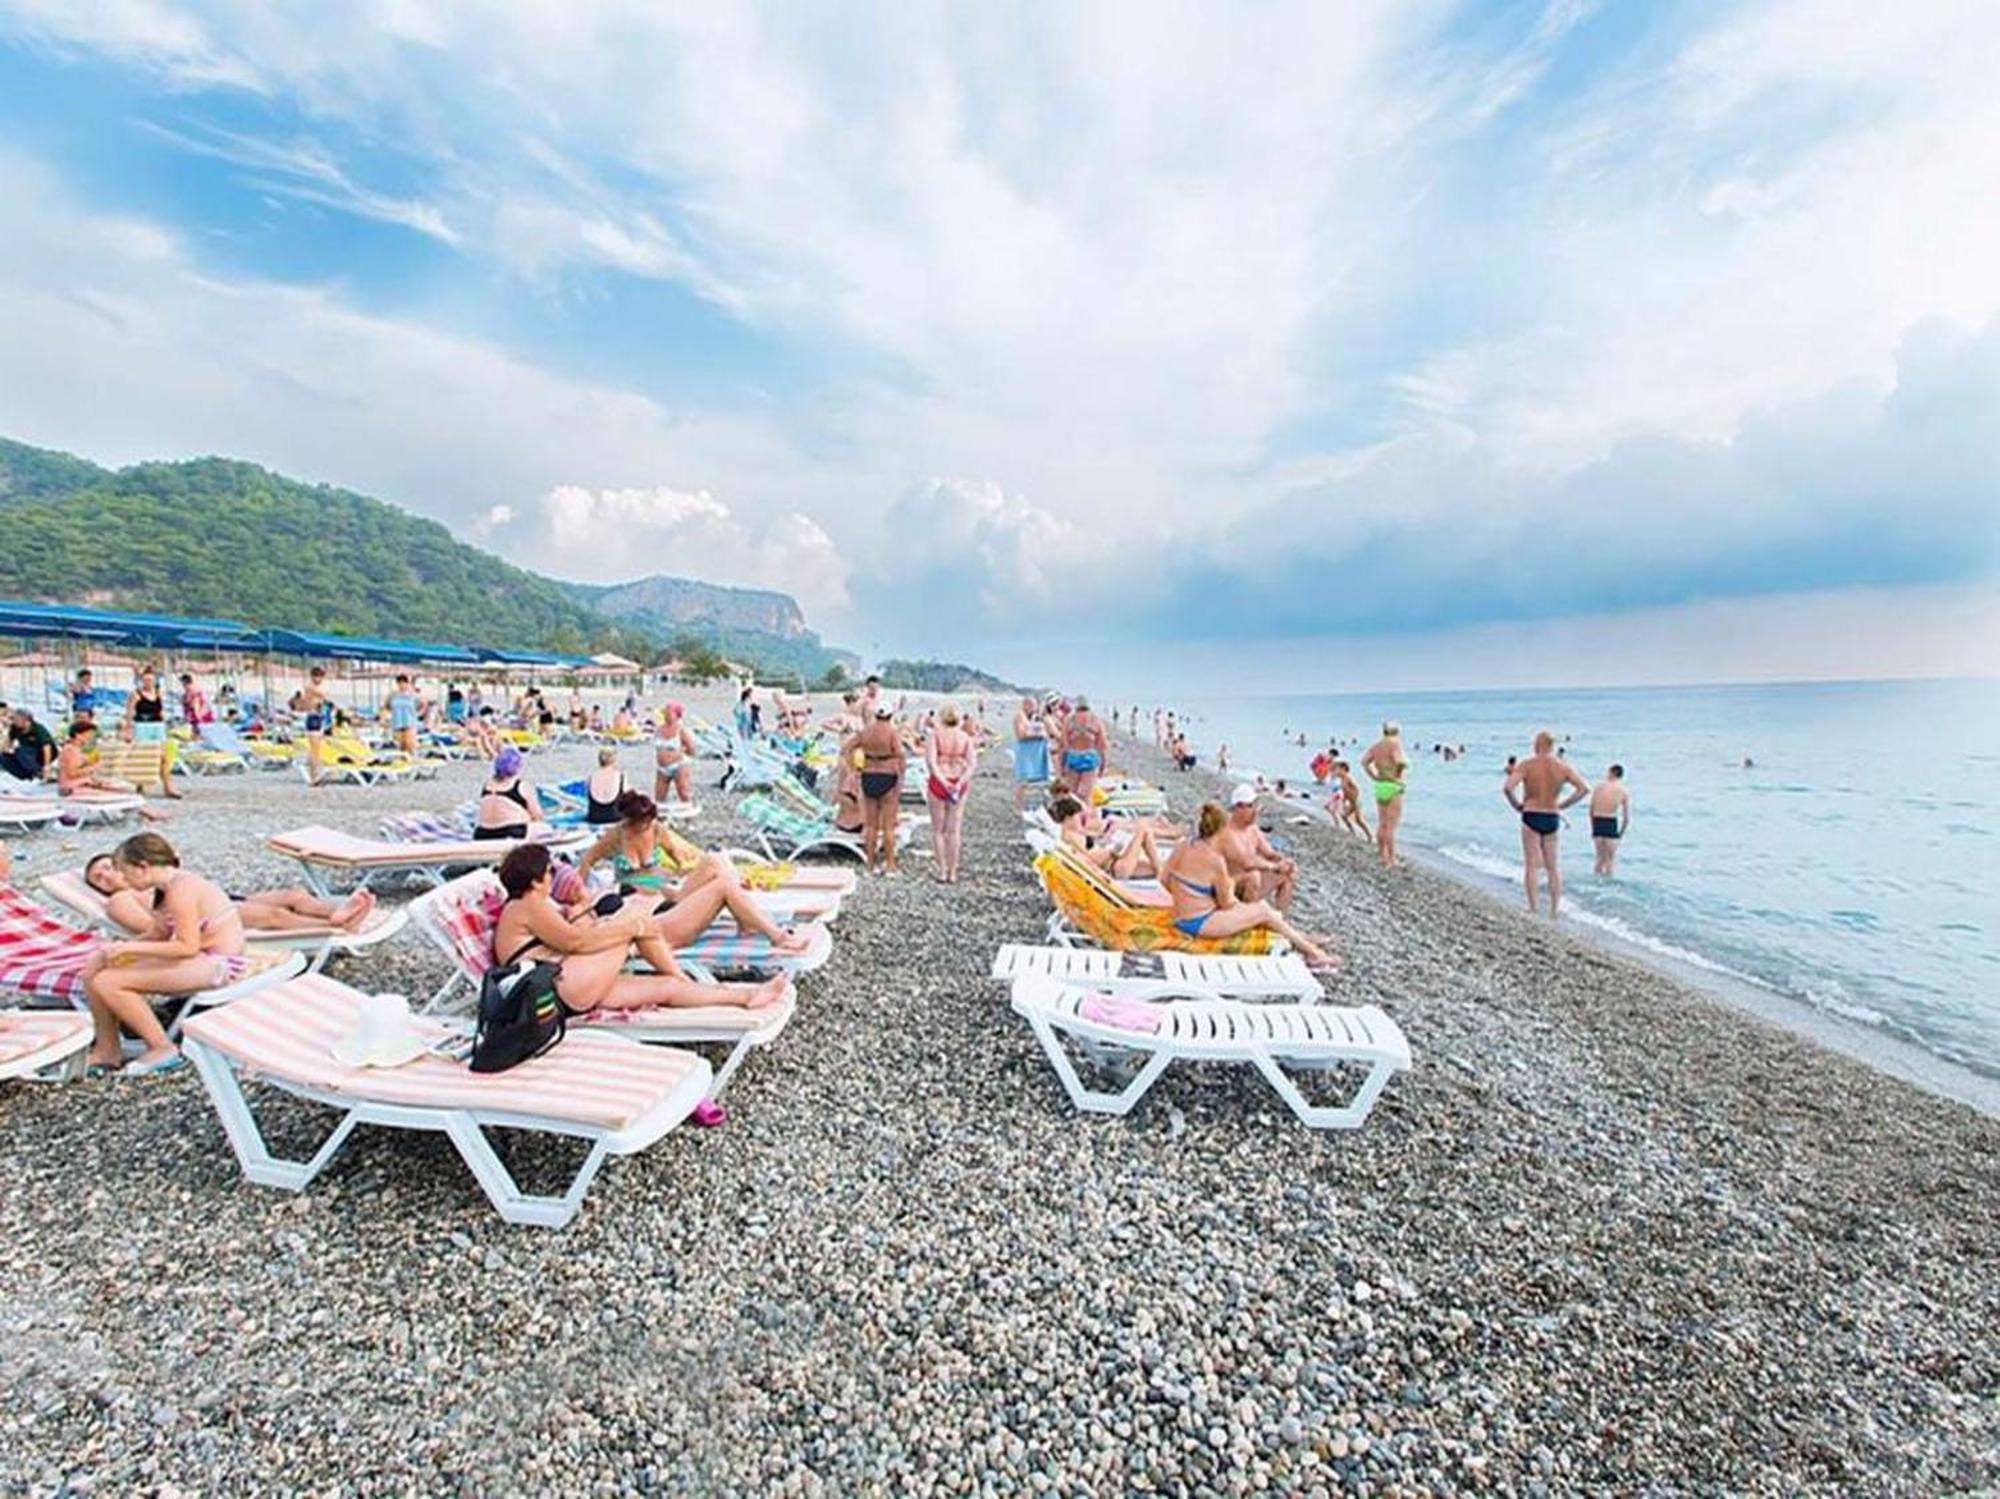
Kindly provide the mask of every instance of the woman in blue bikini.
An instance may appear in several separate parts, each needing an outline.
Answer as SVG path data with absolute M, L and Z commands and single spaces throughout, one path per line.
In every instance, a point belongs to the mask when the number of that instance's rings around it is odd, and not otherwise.
M 1228 823 L 1221 806 L 1207 802 L 1200 810 L 1195 837 L 1186 841 L 1166 861 L 1161 877 L 1172 902 L 1175 927 L 1188 938 L 1223 938 L 1266 927 L 1294 946 L 1312 970 L 1331 973 L 1338 962 L 1328 950 L 1289 923 L 1284 916 L 1264 900 L 1239 900 L 1230 880 L 1227 861 L 1217 839 Z

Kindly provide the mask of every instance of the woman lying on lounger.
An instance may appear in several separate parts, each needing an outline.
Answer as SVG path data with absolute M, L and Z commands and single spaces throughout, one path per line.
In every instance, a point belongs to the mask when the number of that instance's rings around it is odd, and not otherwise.
M 513 962 L 522 957 L 542 957 L 560 964 L 556 996 L 575 1015 L 601 1008 L 626 1009 L 660 1006 L 735 1006 L 758 1010 L 780 1001 L 790 982 L 783 974 L 760 984 L 699 984 L 687 978 L 673 957 L 671 941 L 650 917 L 650 903 L 630 901 L 604 915 L 568 916 L 551 897 L 552 861 L 546 847 L 529 843 L 512 850 L 499 865 L 498 876 L 507 897 L 494 934 L 495 961 Z M 655 972 L 632 975 L 624 971 L 628 958 L 641 957 Z
M 112 857 L 127 888 L 159 906 L 151 928 L 161 935 L 106 944 L 85 967 L 85 990 L 96 1031 L 89 1057 L 91 1068 L 106 1071 L 122 1067 L 126 1075 L 161 1073 L 183 1065 L 179 1051 L 167 1038 L 148 996 L 179 997 L 226 985 L 245 976 L 244 925 L 230 897 L 211 881 L 182 869 L 173 847 L 155 833 L 139 833 L 119 844 Z M 137 1036 L 145 1047 L 137 1062 L 122 1064 L 121 1027 Z
M 1240 899 L 1233 886 L 1226 857 L 1217 842 L 1228 821 L 1220 805 L 1205 802 L 1200 811 L 1195 838 L 1187 841 L 1167 859 L 1161 877 L 1173 904 L 1174 924 L 1188 938 L 1222 938 L 1261 928 L 1269 928 L 1294 946 L 1314 971 L 1330 971 L 1338 965 L 1329 951 L 1292 925 L 1268 901 Z
M 372 892 L 362 889 L 340 902 L 322 900 L 296 886 L 231 897 L 245 931 L 278 933 L 328 930 L 355 931 L 364 925 L 376 905 Z M 160 922 L 162 903 L 160 892 L 144 893 L 130 884 L 113 854 L 97 854 L 86 863 L 83 876 L 87 885 L 106 900 L 107 915 L 125 930 L 138 934 L 165 935 Z
M 1088 830 L 1081 801 L 1071 795 L 1057 797 L 1050 805 L 1049 814 L 1058 824 L 1064 844 L 1088 863 L 1118 879 L 1155 878 L 1166 861 L 1156 846 L 1152 829 L 1143 825 L 1129 831 L 1113 828 L 1099 834 Z
M 692 942 L 726 909 L 742 930 L 765 936 L 780 953 L 799 953 L 809 948 L 811 939 L 775 924 L 743 886 L 733 862 L 718 854 L 707 853 L 660 822 L 656 803 L 641 793 L 628 791 L 617 800 L 620 822 L 606 831 L 578 863 L 577 874 L 586 879 L 599 863 L 608 863 L 620 890 L 658 911 L 657 926 L 675 946 Z

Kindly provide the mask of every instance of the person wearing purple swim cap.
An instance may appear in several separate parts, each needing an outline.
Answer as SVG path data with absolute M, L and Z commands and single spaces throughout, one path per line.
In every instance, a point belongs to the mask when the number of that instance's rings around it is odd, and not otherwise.
M 524 756 L 518 748 L 510 745 L 502 748 L 494 759 L 492 773 L 480 791 L 472 837 L 477 840 L 518 840 L 527 838 L 535 824 L 543 821 L 536 789 L 523 776 Z

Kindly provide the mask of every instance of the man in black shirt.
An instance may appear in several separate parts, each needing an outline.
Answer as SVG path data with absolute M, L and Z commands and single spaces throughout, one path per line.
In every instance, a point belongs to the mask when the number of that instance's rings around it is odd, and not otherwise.
M 12 744 L 0 761 L 0 769 L 22 780 L 38 781 L 45 778 L 56 756 L 55 741 L 47 729 L 36 721 L 28 709 L 17 707 L 12 712 Z

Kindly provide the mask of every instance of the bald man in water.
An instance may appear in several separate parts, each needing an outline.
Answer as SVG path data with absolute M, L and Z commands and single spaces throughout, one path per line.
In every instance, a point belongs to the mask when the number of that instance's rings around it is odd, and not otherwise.
M 1555 736 L 1545 729 L 1534 736 L 1534 754 L 1512 766 L 1503 785 L 1503 795 L 1520 817 L 1527 907 L 1531 915 L 1537 911 L 1536 875 L 1538 867 L 1546 872 L 1550 918 L 1556 917 L 1562 892 L 1558 843 L 1562 822 L 1560 813 L 1589 796 L 1591 789 L 1586 779 L 1554 753 Z M 1566 786 L 1571 794 L 1558 801 Z

